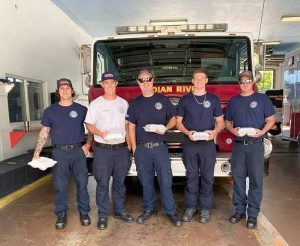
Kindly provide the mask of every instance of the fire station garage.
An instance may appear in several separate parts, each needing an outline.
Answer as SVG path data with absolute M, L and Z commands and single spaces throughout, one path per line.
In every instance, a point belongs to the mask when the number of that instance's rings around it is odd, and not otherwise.
M 0 5 L 0 103 L 1 107 L 0 130 L 0 245 L 219 245 L 292 245 L 299 245 L 300 212 L 300 2 L 296 0 L 214 0 L 210 1 L 198 0 L 149 0 L 110 1 L 98 0 L 1 0 Z M 123 134 L 89 124 L 88 116 L 93 99 L 106 96 L 112 86 L 114 98 L 119 95 L 129 108 L 139 106 L 136 99 L 148 88 L 153 95 L 163 94 L 168 101 L 172 119 L 159 127 L 150 108 L 142 108 L 149 119 L 141 128 L 135 127 L 140 121 L 132 118 L 132 111 L 115 106 L 118 111 L 112 113 L 111 125 L 120 114 L 124 117 L 118 121 Z M 192 129 L 188 127 L 188 117 L 183 115 L 181 98 L 191 96 L 191 108 L 201 107 L 201 114 L 211 107 L 210 94 L 218 97 L 218 104 L 211 119 L 216 129 Z M 203 187 L 207 185 L 203 169 L 209 153 L 200 148 L 194 188 L 191 192 L 191 172 L 187 170 L 189 147 L 186 140 L 203 147 L 210 142 L 213 151 L 214 175 L 208 192 Z M 157 197 L 147 194 L 145 177 L 141 175 L 147 156 L 162 146 L 168 155 L 163 163 L 155 160 L 150 173 L 150 186 L 154 188 Z M 116 162 L 105 157 L 120 148 L 124 149 L 129 157 L 118 161 L 131 164 L 126 171 L 124 184 L 118 180 Z M 168 212 L 164 186 L 167 181 L 165 170 L 172 170 L 172 185 L 168 185 L 176 212 Z M 254 94 L 265 101 L 251 101 L 246 110 L 237 111 L 242 103 L 233 110 L 234 99 Z M 82 114 L 76 110 L 64 114 L 51 108 L 67 108 L 76 105 L 84 113 L 77 128 L 67 120 L 67 116 L 74 121 Z M 198 69 L 203 72 L 206 79 L 201 91 L 194 73 Z M 105 183 L 100 177 L 104 176 L 103 163 L 113 170 Z M 195 128 L 208 119 L 198 113 Z M 118 187 L 126 187 L 126 196 L 118 196 Z M 155 136 L 151 142 L 138 140 L 143 136 Z M 156 101 L 154 109 L 161 112 L 164 105 Z M 136 154 L 135 145 L 147 152 L 142 155 Z M 204 202 L 209 192 L 213 205 Z M 99 147 L 104 151 L 93 160 Z M 255 116 L 262 118 L 260 127 L 253 123 L 259 121 Z M 259 117 L 251 113 L 260 107 Z M 215 132 L 220 118 L 222 129 Z M 63 161 L 66 156 L 73 161 L 67 164 Z M 188 197 L 193 193 L 193 206 Z M 147 197 L 155 202 L 150 207 Z M 97 110 L 109 114 L 99 106 Z M 173 118 L 175 123 L 168 127 Z

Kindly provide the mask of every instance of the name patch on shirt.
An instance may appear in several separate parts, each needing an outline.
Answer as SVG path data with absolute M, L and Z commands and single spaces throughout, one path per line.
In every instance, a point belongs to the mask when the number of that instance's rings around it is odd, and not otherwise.
M 119 113 L 123 114 L 125 110 L 124 109 L 123 107 L 119 106 L 118 109 Z

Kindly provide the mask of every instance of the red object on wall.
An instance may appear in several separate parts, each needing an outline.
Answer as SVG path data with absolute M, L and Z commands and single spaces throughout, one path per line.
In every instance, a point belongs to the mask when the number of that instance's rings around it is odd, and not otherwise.
M 13 148 L 22 138 L 25 134 L 25 131 L 13 131 L 11 132 L 10 133 L 10 147 Z

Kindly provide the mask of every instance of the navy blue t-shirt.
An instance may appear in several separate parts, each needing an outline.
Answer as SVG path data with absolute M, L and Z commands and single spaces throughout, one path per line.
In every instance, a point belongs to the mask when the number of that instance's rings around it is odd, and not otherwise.
M 161 94 L 156 94 L 156 92 L 153 96 L 149 97 L 145 97 L 141 95 L 136 98 L 130 103 L 127 114 L 126 119 L 130 122 L 136 125 L 136 134 L 137 142 L 161 142 L 165 141 L 165 136 L 159 134 L 150 132 L 146 132 L 143 127 L 148 124 L 161 124 L 166 125 L 171 118 L 175 116 L 176 112 L 175 108 L 174 108 L 169 99 L 165 96 Z
M 85 138 L 85 132 L 83 123 L 87 112 L 87 108 L 77 103 L 73 102 L 71 106 L 62 106 L 58 103 L 53 104 L 45 109 L 41 122 L 42 125 L 51 128 L 50 132 L 52 144 L 74 144 L 83 142 Z
M 197 96 L 192 93 L 189 93 L 181 98 L 178 105 L 177 110 L 177 115 L 184 118 L 182 122 L 186 129 L 190 131 L 198 131 L 213 130 L 215 127 L 215 118 L 223 115 L 221 104 L 219 98 L 215 95 L 207 92 L 204 96 Z
M 225 119 L 233 122 L 233 128 L 240 127 L 252 127 L 258 129 L 262 129 L 265 124 L 265 119 L 275 114 L 275 110 L 273 105 L 267 95 L 259 93 L 254 93 L 249 96 L 243 96 L 239 95 L 235 96 L 229 100 L 227 108 L 226 113 Z

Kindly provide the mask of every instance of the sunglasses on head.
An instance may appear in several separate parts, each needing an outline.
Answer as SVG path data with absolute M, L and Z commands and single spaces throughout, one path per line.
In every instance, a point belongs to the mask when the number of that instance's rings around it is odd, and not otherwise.
M 253 81 L 250 79 L 243 79 L 245 80 L 240 80 L 239 83 L 242 84 L 251 84 Z
M 141 83 L 148 82 L 152 81 L 153 77 L 149 77 L 147 78 L 138 78 L 137 80 Z

